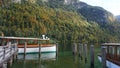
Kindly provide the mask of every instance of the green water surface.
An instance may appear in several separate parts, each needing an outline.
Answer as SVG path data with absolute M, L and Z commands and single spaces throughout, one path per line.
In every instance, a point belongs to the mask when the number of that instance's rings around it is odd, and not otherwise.
M 35 55 L 34 59 L 29 60 L 25 59 L 27 60 L 23 59 L 19 59 L 16 61 L 15 62 L 12 66 L 11 68 L 90 68 L 90 57 L 89 59 L 90 55 L 89 57 L 89 52 L 88 50 L 87 59 L 88 57 L 87 62 L 85 62 L 84 57 L 84 55 L 82 59 L 78 56 L 79 55 L 74 56 L 71 51 L 63 51 L 59 52 L 59 53 L 57 57 L 51 59 L 47 59 L 47 56 L 46 59 L 41 58 L 41 60 L 38 56 L 38 54 L 31 54 L 29 57 L 33 55 L 34 57 Z M 97 53 L 95 53 L 95 63 L 94 61 L 95 65 L 94 63 L 94 68 L 101 68 L 101 64 L 98 60 L 97 57 Z M 45 52 L 44 54 L 46 54 Z M 42 53 L 41 55 L 43 55 Z M 48 56 L 49 58 L 49 55 Z

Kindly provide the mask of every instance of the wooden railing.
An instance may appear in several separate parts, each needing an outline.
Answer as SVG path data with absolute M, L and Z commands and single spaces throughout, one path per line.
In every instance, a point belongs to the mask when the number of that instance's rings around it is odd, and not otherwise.
M 106 54 L 106 56 L 107 60 L 108 60 L 118 65 L 120 65 L 120 55 L 118 55 Z
M 8 61 L 12 56 L 18 52 L 17 43 L 13 43 L 15 44 L 11 44 L 4 46 L 0 46 L 0 65 L 3 64 L 3 63 Z

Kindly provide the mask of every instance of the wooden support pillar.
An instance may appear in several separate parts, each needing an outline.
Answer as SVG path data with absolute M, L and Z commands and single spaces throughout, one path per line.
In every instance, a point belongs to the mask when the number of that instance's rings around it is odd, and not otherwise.
M 12 57 L 7 61 L 7 68 L 10 68 L 12 65 L 13 60 Z
M 0 64 L 0 68 L 3 68 L 3 64 Z
M 91 68 L 94 68 L 94 46 L 92 44 L 90 47 L 90 60 Z
M 3 52 L 3 59 L 5 59 L 5 55 L 6 51 L 5 47 L 3 47 L 4 51 Z
M 104 47 L 103 46 L 101 50 L 102 52 L 102 68 L 106 68 L 106 48 Z
M 87 44 L 84 44 L 84 51 L 85 63 L 87 62 Z
M 2 64 L 2 68 L 7 68 L 7 62 L 6 62 Z
M 17 55 L 15 53 L 13 56 L 13 63 L 16 61 L 17 57 Z
M 72 51 L 75 56 L 77 53 L 77 44 L 75 43 L 73 43 L 72 47 Z

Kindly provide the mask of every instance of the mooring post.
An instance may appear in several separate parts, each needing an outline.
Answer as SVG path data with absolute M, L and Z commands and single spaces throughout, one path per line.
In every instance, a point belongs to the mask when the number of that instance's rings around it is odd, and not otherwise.
M 19 43 L 15 43 L 14 46 L 14 51 L 16 51 L 13 56 L 13 62 L 15 62 L 17 58 L 18 51 L 17 50 L 17 44 Z
M 90 60 L 91 68 L 94 68 L 94 46 L 92 44 L 90 47 Z
M 87 44 L 84 44 L 84 51 L 85 63 L 87 62 Z
M 104 47 L 103 46 L 101 50 L 102 52 L 102 68 L 106 68 L 106 48 Z
M 26 56 L 26 51 L 27 45 L 27 41 L 25 41 L 24 50 L 24 60 Z
M 39 44 L 38 43 L 39 47 L 39 59 L 41 56 L 41 45 Z
M 56 43 L 56 58 L 58 55 L 58 43 Z
M 81 43 L 81 61 L 83 59 L 84 49 L 83 50 L 84 46 L 83 43 L 82 45 Z
M 83 51 L 82 46 L 83 48 L 82 44 L 78 43 L 79 47 L 78 45 L 79 56 L 81 60 L 82 58 L 82 51 L 83 53 L 82 49 Z
M 77 53 L 77 44 L 75 43 L 73 43 L 72 47 L 73 55 L 76 55 Z

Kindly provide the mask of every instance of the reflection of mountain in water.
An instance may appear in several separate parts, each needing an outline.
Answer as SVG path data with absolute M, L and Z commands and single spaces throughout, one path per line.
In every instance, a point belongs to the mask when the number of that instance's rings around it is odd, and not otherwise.
M 43 60 L 55 60 L 56 58 L 56 53 L 41 53 L 41 55 L 40 59 Z M 38 60 L 39 58 L 39 54 L 26 54 L 26 55 L 25 59 L 28 60 Z M 23 58 L 24 60 L 24 54 L 19 54 L 18 57 L 18 59 L 22 60 Z

